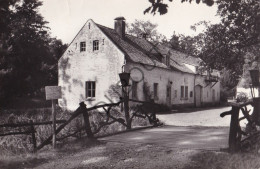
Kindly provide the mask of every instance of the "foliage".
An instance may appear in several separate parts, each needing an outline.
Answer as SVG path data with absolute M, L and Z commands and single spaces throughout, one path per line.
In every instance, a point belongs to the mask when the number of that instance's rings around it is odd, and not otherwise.
M 5 82 L 0 84 L 0 88 L 1 92 L 0 97 L 0 101 L 2 106 L 4 101 L 18 96 L 37 95 L 40 91 L 40 89 L 47 85 L 53 85 L 57 84 L 57 61 L 66 47 L 61 41 L 50 37 L 49 29 L 46 25 L 47 23 L 38 12 L 38 8 L 42 5 L 42 2 L 38 0 L 9 0 L 0 2 L 1 8 L 0 15 L 2 16 L 0 22 L 1 27 L 0 32 L 0 41 L 1 39 L 0 48 L 0 80 Z
M 137 36 L 135 37 L 145 36 L 151 40 L 152 41 L 158 41 L 164 39 L 165 39 L 165 37 L 159 33 L 156 29 L 158 25 L 150 22 L 151 21 L 135 20 L 134 23 L 128 24 L 127 32 L 132 35 Z
M 0 118 L 0 124 L 13 123 L 28 123 L 31 119 L 34 122 L 42 122 L 51 121 L 52 118 L 51 113 L 51 109 L 46 109 L 41 109 L 19 110 L 11 110 L 5 111 L 0 112 L 1 117 L 6 117 L 4 118 Z M 31 135 L 26 135 L 13 135 L 2 137 L 0 137 L 0 150 L 5 149 L 13 153 L 17 153 L 18 154 L 26 152 L 32 152 L 33 148 L 31 137 Z M 84 128 L 84 119 L 82 115 L 80 115 L 68 124 L 57 136 L 57 138 L 62 138 L 74 133 L 78 132 L 72 136 L 78 138 L 79 138 L 86 134 Z M 104 111 L 101 111 L 97 109 L 89 112 L 88 111 L 92 130 L 94 132 L 106 121 L 107 117 Z M 36 139 L 37 145 L 41 144 L 44 141 L 52 134 L 52 125 L 41 125 L 35 126 L 36 134 Z M 125 130 L 125 126 L 117 122 L 102 127 L 97 136 L 115 133 L 121 131 Z M 0 133 L 19 132 L 24 131 L 28 131 L 31 127 L 22 127 L 16 128 L 6 127 L 4 128 L 0 128 Z M 65 120 L 70 118 L 72 112 L 63 111 L 57 107 L 57 120 Z M 135 117 L 132 122 L 132 127 L 139 126 L 145 126 L 149 125 L 148 120 L 146 119 Z M 110 113 L 112 117 L 124 119 L 124 114 L 121 112 L 119 107 L 112 107 Z M 57 142 L 58 144 L 66 142 L 69 139 L 65 139 Z M 130 111 L 131 115 L 134 110 L 131 106 Z
M 146 9 L 145 8 L 144 14 L 148 13 L 149 12 L 154 14 L 155 15 L 158 11 L 160 15 L 163 15 L 167 13 L 168 11 L 168 4 L 163 2 L 163 0 L 148 0 L 151 4 L 151 6 Z M 214 4 L 214 0 L 196 0 L 197 5 L 198 4 L 202 2 L 203 3 L 204 3 L 209 6 L 212 6 Z M 181 0 L 181 2 L 187 2 L 191 3 L 193 1 L 195 1 L 195 0 Z M 169 2 L 172 2 L 172 0 L 169 0 Z
M 240 92 L 237 96 L 236 101 L 239 102 L 244 102 L 248 101 L 248 97 L 247 93 L 243 92 Z
M 199 169 L 197 168 L 204 169 L 209 169 L 207 168 L 216 169 L 248 169 L 259 168 L 260 164 L 259 155 L 248 153 L 237 153 L 233 154 L 221 152 L 207 151 L 202 151 L 204 152 L 197 153 L 191 157 L 192 163 L 186 165 L 185 169 Z
M 257 64 L 260 58 L 259 46 L 260 38 L 259 36 L 260 32 L 260 2 L 255 0 L 250 0 L 246 1 L 242 0 L 220 0 L 215 2 L 218 6 L 217 14 L 221 17 L 221 22 L 217 24 L 211 25 L 210 23 L 203 21 L 191 27 L 194 29 L 202 24 L 206 28 L 204 32 L 197 35 L 198 36 L 193 37 L 178 35 L 174 34 L 170 42 L 173 48 L 177 49 L 198 57 L 203 60 L 201 67 L 208 70 L 216 69 L 221 71 L 225 71 L 229 73 L 228 77 L 232 80 L 227 84 L 229 89 L 233 88 L 237 83 L 238 79 L 242 76 L 247 79 L 244 81 L 249 81 L 249 75 L 248 68 L 258 67 Z M 250 59 L 246 58 L 249 52 L 254 56 Z M 241 68 L 244 66 L 247 70 Z M 161 1 L 157 2 L 161 4 Z

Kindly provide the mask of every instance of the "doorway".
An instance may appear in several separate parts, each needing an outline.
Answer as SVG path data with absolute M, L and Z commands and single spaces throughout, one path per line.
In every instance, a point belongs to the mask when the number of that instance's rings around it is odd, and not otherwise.
M 200 85 L 196 85 L 195 88 L 195 106 L 197 107 L 201 107 L 201 100 L 202 90 L 202 86 Z
M 166 88 L 166 100 L 167 106 L 171 107 L 171 85 L 167 85 Z

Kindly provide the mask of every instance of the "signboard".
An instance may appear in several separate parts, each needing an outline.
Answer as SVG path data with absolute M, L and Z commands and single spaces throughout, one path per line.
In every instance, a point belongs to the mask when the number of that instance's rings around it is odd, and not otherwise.
M 61 86 L 45 86 L 46 100 L 53 100 L 61 98 L 62 94 L 61 96 Z

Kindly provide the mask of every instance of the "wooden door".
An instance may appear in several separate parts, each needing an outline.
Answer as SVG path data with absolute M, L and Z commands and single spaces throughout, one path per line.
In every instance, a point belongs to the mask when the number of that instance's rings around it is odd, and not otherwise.
M 212 102 L 214 103 L 216 99 L 215 98 L 215 89 L 213 89 L 212 92 Z
M 171 107 L 171 85 L 167 85 L 166 88 L 166 101 L 167 105 Z
M 200 85 L 196 85 L 195 88 L 195 106 L 197 107 L 201 107 L 201 102 L 202 88 Z

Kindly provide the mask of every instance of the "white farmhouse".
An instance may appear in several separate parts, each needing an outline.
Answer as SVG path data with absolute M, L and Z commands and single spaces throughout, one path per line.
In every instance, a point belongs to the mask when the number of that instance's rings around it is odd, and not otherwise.
M 200 59 L 193 57 L 158 44 L 154 44 L 148 41 L 145 36 L 139 37 L 132 36 L 125 33 L 125 20 L 122 16 L 115 19 L 115 25 L 114 29 L 103 26 L 96 23 L 92 20 L 88 20 L 78 33 L 60 59 L 58 64 L 59 78 L 59 84 L 62 88 L 62 99 L 59 99 L 59 105 L 65 109 L 74 110 L 78 107 L 79 103 L 83 101 L 89 106 L 101 103 L 110 103 L 116 100 L 111 94 L 111 88 L 119 84 L 119 75 L 122 71 L 122 67 L 126 72 L 131 72 L 130 89 L 130 98 L 146 101 L 148 97 L 154 99 L 156 103 L 160 103 L 170 106 L 194 106 L 198 107 L 209 104 L 217 104 L 220 100 L 220 84 L 215 76 L 200 75 L 196 72 L 199 65 Z

